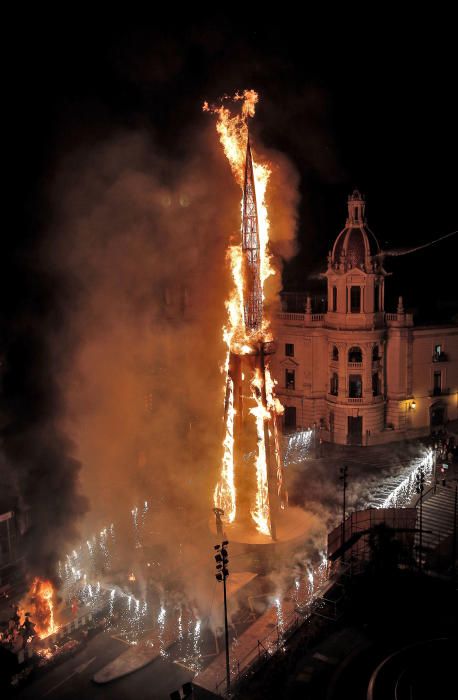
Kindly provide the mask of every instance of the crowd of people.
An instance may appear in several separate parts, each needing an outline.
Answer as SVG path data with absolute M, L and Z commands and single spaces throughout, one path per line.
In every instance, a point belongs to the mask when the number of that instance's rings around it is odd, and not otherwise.
M 0 631 L 0 642 L 5 648 L 14 653 L 18 652 L 32 642 L 37 635 L 36 629 L 29 612 L 25 613 L 23 622 L 22 623 L 17 606 L 12 606 L 12 613 L 8 621 L 7 629 Z

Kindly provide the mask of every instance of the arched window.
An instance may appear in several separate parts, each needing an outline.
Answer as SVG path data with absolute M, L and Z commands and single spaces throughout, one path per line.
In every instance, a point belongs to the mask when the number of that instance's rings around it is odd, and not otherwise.
M 339 359 L 339 352 L 337 346 L 333 346 L 332 353 L 332 360 L 334 361 L 338 361 Z
M 372 354 L 372 361 L 378 361 L 380 358 L 379 351 L 379 347 L 380 346 L 376 345 L 373 347 Z
M 330 394 L 336 396 L 338 395 L 338 374 L 334 372 L 331 376 L 330 385 Z
M 348 354 L 348 361 L 351 362 L 355 362 L 359 363 L 362 362 L 362 352 L 360 347 L 354 346 L 349 349 Z

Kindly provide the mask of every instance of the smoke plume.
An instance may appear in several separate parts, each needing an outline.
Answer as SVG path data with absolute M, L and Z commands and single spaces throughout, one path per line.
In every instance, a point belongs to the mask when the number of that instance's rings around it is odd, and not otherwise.
M 211 516 L 211 499 L 220 464 L 223 433 L 223 383 L 220 368 L 224 360 L 222 333 L 230 275 L 226 260 L 227 244 L 239 236 L 240 191 L 230 172 L 212 125 L 207 123 L 175 161 L 164 155 L 147 131 L 127 131 L 110 134 L 96 145 L 83 145 L 61 157 L 47 193 L 53 215 L 36 259 L 37 274 L 50 276 L 53 293 L 46 306 L 47 317 L 32 320 L 8 354 L 21 369 L 11 373 L 21 385 L 7 389 L 8 401 L 16 393 L 26 398 L 11 410 L 5 433 L 4 459 L 24 508 L 31 507 L 30 562 L 32 574 L 53 575 L 56 562 L 78 538 L 78 524 L 89 507 L 83 530 L 87 533 L 111 521 L 125 522 L 134 506 L 151 498 L 160 515 L 160 536 L 171 552 L 186 539 L 189 559 L 199 556 L 198 542 L 192 540 L 192 530 Z M 272 242 L 285 257 L 291 255 L 294 233 L 297 178 L 284 179 L 284 161 L 275 166 L 271 181 L 272 200 L 278 204 L 272 219 Z

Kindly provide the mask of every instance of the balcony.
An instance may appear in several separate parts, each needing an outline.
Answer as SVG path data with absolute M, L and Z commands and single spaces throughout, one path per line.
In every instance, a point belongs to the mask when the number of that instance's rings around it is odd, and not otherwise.
M 362 404 L 363 402 L 363 397 L 349 397 L 347 400 L 349 404 Z
M 430 397 L 443 396 L 450 395 L 450 390 L 451 389 L 447 388 L 436 387 L 434 388 L 428 392 Z
M 303 324 L 305 316 L 305 314 L 301 313 L 280 312 L 277 316 L 279 320 L 295 322 Z
M 432 362 L 447 362 L 449 358 L 448 357 L 446 353 L 442 352 L 440 353 L 434 353 L 432 357 Z
M 400 314 L 394 313 L 385 313 L 385 321 L 387 326 L 413 326 L 413 314 L 409 313 Z
M 351 369 L 362 369 L 363 365 L 363 362 L 348 362 L 348 368 Z

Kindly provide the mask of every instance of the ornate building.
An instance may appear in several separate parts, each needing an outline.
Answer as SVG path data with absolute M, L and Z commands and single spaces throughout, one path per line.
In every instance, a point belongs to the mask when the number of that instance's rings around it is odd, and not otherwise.
M 327 279 L 327 313 L 313 313 L 309 296 L 304 313 L 279 313 L 275 331 L 278 343 L 272 366 L 278 383 L 277 392 L 285 407 L 284 422 L 285 428 L 320 426 L 323 439 L 342 444 L 375 444 L 424 434 L 458 417 L 458 326 L 414 326 L 412 315 L 405 312 L 401 296 L 395 313 L 385 313 L 384 303 L 386 271 L 378 242 L 366 223 L 364 198 L 356 189 L 348 199 L 348 216 L 345 227 L 338 236 L 328 257 L 327 271 L 323 274 Z

